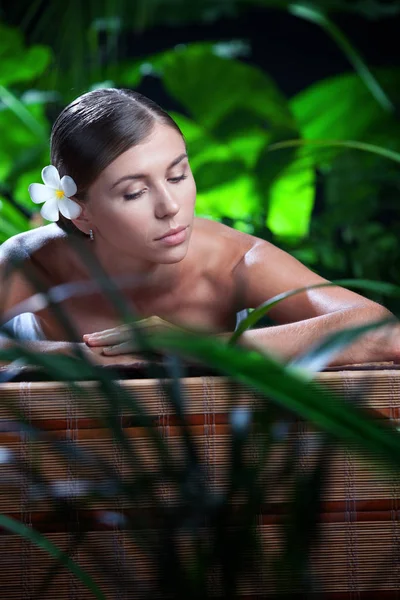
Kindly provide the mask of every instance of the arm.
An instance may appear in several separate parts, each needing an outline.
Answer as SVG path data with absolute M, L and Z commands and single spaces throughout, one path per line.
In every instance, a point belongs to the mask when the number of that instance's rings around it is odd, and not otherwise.
M 285 360 L 289 360 L 298 355 L 330 333 L 354 326 L 394 316 L 382 306 L 354 292 L 336 286 L 302 292 L 284 300 L 271 310 L 269 314 L 278 325 L 272 327 L 249 330 L 242 335 L 241 344 L 272 353 Z M 278 294 L 294 289 L 326 282 L 291 256 L 271 244 L 258 240 L 244 256 L 234 271 L 235 283 L 240 293 L 244 307 L 254 308 Z M 347 364 L 380 361 L 398 361 L 400 357 L 400 344 L 397 340 L 399 328 L 391 325 L 364 336 L 337 356 L 332 364 Z
M 31 300 L 35 297 L 36 291 L 24 275 L 22 269 L 13 266 L 13 260 L 24 261 L 30 260 L 30 255 L 24 249 L 24 245 L 15 237 L 4 243 L 0 248 L 0 322 L 7 319 L 6 315 L 10 313 L 18 314 L 18 306 L 26 300 Z M 67 354 L 77 356 L 79 351 L 85 355 L 88 359 L 97 364 L 132 364 L 132 356 L 114 358 L 102 356 L 101 349 L 91 349 L 84 343 L 77 343 L 62 341 L 43 340 L 18 342 L 0 333 L 0 350 L 10 348 L 19 343 L 23 343 L 24 347 L 30 351 L 51 354 Z M 36 266 L 30 265 L 35 271 L 35 276 L 40 277 L 44 285 L 50 287 L 50 282 L 45 280 L 43 272 L 39 272 Z M 44 320 L 36 315 L 36 319 L 40 325 L 45 326 Z M 27 309 L 33 312 L 36 304 L 31 302 Z M 8 364 L 8 361 L 0 360 L 0 366 Z
M 23 344 L 26 349 L 32 352 L 46 353 L 51 354 L 63 354 L 76 355 L 76 346 L 79 345 L 68 342 L 40 341 L 24 341 Z M 15 342 L 11 339 L 6 337 L 0 336 L 0 350 L 6 350 L 15 346 L 17 342 Z M 6 365 L 9 361 L 0 360 L 0 366 Z M 81 347 L 86 346 L 83 344 L 79 344 Z
M 61 342 L 51 341 L 32 341 L 28 342 L 24 342 L 24 347 L 28 350 L 32 352 L 51 354 L 64 354 L 77 357 L 79 349 L 84 357 L 92 363 L 105 366 L 110 365 L 131 365 L 139 362 L 144 363 L 147 361 L 138 356 L 134 357 L 130 354 L 114 356 L 107 356 L 103 354 L 103 347 L 90 348 L 84 343 Z M 0 337 L 0 350 L 9 348 L 13 346 L 15 342 Z M 0 358 L 0 367 L 9 364 L 9 361 L 2 361 Z

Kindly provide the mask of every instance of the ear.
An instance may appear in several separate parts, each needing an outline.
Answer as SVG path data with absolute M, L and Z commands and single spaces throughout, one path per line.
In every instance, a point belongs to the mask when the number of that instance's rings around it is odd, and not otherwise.
M 90 211 L 86 203 L 79 201 L 75 198 L 71 198 L 81 207 L 81 212 L 79 216 L 75 219 L 70 220 L 79 230 L 88 235 L 93 226 L 91 218 Z

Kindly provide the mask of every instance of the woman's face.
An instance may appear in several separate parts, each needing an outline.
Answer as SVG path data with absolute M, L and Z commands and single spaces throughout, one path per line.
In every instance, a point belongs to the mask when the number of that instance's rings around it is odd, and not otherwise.
M 98 247 L 115 252 L 115 257 L 138 260 L 147 263 L 174 263 L 183 259 L 187 251 L 193 223 L 196 194 L 196 187 L 188 161 L 184 141 L 179 133 L 168 125 L 156 123 L 150 135 L 140 144 L 124 152 L 105 169 L 89 189 L 85 210 L 86 216 L 90 221 Z

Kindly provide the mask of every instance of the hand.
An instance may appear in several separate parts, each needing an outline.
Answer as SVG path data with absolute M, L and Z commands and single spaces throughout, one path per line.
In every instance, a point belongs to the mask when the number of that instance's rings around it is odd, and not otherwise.
M 146 335 L 155 335 L 163 333 L 166 331 L 182 331 L 184 330 L 164 320 L 157 316 L 153 316 L 136 322 L 133 329 L 131 325 L 122 325 L 99 332 L 84 335 L 83 338 L 85 343 L 90 347 L 102 347 L 102 355 L 111 356 L 136 353 L 143 349 L 134 339 L 135 333 L 134 327 L 138 329 Z
M 90 347 L 85 343 L 81 344 L 84 355 L 87 360 L 95 365 L 108 366 L 131 366 L 136 368 L 138 367 L 147 365 L 149 361 L 138 354 L 129 354 L 110 356 L 103 354 L 104 348 L 100 346 L 96 347 Z

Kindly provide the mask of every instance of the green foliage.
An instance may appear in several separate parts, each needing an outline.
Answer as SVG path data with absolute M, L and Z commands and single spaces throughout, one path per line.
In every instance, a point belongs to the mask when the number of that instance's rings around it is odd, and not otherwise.
M 398 161 L 399 143 L 399 128 L 397 117 L 383 111 L 364 85 L 355 75 L 346 74 L 317 83 L 299 94 L 290 103 L 305 140 L 318 140 L 322 143 L 307 145 L 302 151 L 314 164 L 319 174 L 319 184 L 324 200 L 323 209 L 312 218 L 309 238 L 297 247 L 301 249 L 309 248 L 314 250 L 313 266 L 329 278 L 345 276 L 400 282 L 398 249 L 399 219 L 398 202 L 399 170 L 396 164 L 386 160 L 377 153 L 362 152 L 341 146 L 325 146 L 323 142 L 335 139 L 348 139 L 357 140 L 361 150 L 363 143 L 375 144 L 392 154 L 394 161 Z M 399 86 L 400 72 L 396 69 L 383 69 L 375 72 L 378 80 L 396 104 L 399 102 Z M 393 311 L 398 312 L 398 301 L 389 303 Z
M 176 27 L 195 22 L 201 22 L 206 25 L 222 18 L 238 18 L 252 6 L 289 12 L 297 17 L 310 20 L 326 31 L 341 48 L 367 84 L 372 82 L 371 91 L 376 87 L 361 57 L 331 19 L 338 13 L 355 13 L 365 18 L 376 19 L 399 14 L 400 6 L 397 0 L 388 3 L 383 0 L 359 0 L 353 3 L 346 0 L 191 0 L 137 0 L 133 3 L 126 0 L 89 0 L 83 4 L 78 0 L 72 0 L 65 6 L 56 2 L 42 3 L 37 1 L 22 0 L 8 3 L 2 7 L 2 16 L 7 24 L 21 28 L 33 44 L 47 44 L 53 51 L 58 60 L 42 80 L 40 87 L 62 91 L 64 100 L 69 101 L 72 88 L 76 96 L 89 87 L 90 82 L 106 81 L 109 64 L 123 60 L 126 47 L 125 35 L 142 33 L 156 26 Z M 74 44 L 69 43 L 72 23 L 75 33 Z M 385 102 L 383 89 L 377 92 Z M 59 33 L 54 35 L 55 22 Z
M 0 149 L 0 244 L 9 237 L 29 228 L 29 216 L 32 210 L 31 202 L 26 192 L 27 177 L 39 178 L 43 161 L 48 161 L 48 140 L 50 127 L 43 102 L 39 100 L 40 96 L 27 93 L 27 86 L 32 85 L 48 66 L 51 58 L 51 53 L 48 47 L 40 46 L 24 47 L 21 34 L 18 30 L 9 28 L 0 24 L 0 126 L 2 141 Z M 12 89 L 18 90 L 15 94 Z
M 385 279 L 399 281 L 396 242 L 398 236 L 395 199 L 399 170 L 389 161 L 397 158 L 391 151 L 399 150 L 398 126 L 395 116 L 383 109 L 357 74 L 345 74 L 319 82 L 288 101 L 269 77 L 257 69 L 234 58 L 235 45 L 202 43 L 198 43 L 171 50 L 133 62 L 108 63 L 104 72 L 106 80 L 102 83 L 91 80 L 90 87 L 109 85 L 137 87 L 147 73 L 160 79 L 166 91 L 182 109 L 172 113 L 185 134 L 198 187 L 197 214 L 221 220 L 246 231 L 274 240 L 327 276 L 336 278 L 345 276 L 379 279 L 384 271 Z M 71 89 L 64 96 L 26 90 L 27 66 L 19 74 L 17 66 L 13 69 L 15 80 L 11 88 L 0 88 L 0 119 L 4 143 L 0 151 L 1 201 L 0 241 L 28 227 L 30 212 L 36 208 L 30 204 L 26 189 L 31 181 L 40 181 L 40 170 L 48 161 L 49 110 L 57 100 L 57 108 L 73 98 Z M 392 69 L 375 71 L 374 78 L 393 102 L 398 102 L 400 71 Z M 9 54 L 21 52 L 21 38 L 13 31 L 4 37 Z M 324 192 L 324 207 L 315 214 L 314 207 L 317 187 Z M 44 70 L 47 63 L 42 59 L 30 73 L 33 86 L 40 69 Z M 382 206 L 394 216 L 381 223 Z M 11 72 L 5 62 L 4 78 Z M 208 78 L 199 78 L 197 73 L 206 72 Z M 0 81 L 3 66 L 0 62 Z
M 398 184 L 398 168 L 377 154 L 399 150 L 398 124 L 393 114 L 384 110 L 358 74 L 345 74 L 319 82 L 288 102 L 269 76 L 235 58 L 236 45 L 196 43 L 135 61 L 107 62 L 102 70 L 89 70 L 89 87 L 111 85 L 137 87 L 147 73 L 159 78 L 168 93 L 182 109 L 173 114 L 185 134 L 198 187 L 197 214 L 221 220 L 246 231 L 274 240 L 328 277 L 359 277 L 400 281 L 397 255 L 398 221 L 395 198 Z M 64 92 L 58 95 L 26 90 L 30 80 L 32 86 L 42 72 L 42 80 L 50 59 L 50 52 L 41 46 L 24 50 L 20 34 L 3 26 L 3 55 L 12 59 L 0 62 L 0 82 L 9 84 L 0 88 L 0 120 L 4 143 L 0 151 L 1 241 L 29 226 L 29 213 L 36 208 L 31 205 L 26 190 L 31 181 L 40 181 L 40 170 L 48 161 L 49 112 L 56 100 L 58 108 L 76 96 L 65 76 Z M 392 102 L 398 102 L 399 70 L 392 69 L 373 72 L 374 79 Z M 314 208 L 317 187 L 324 192 L 324 207 L 315 213 Z M 23 52 L 36 59 L 14 60 Z M 370 154 L 358 150 L 361 141 Z M 382 206 L 389 216 L 382 221 Z M 207 79 L 197 76 L 207 71 Z
M 0 80 L 0 86 L 9 86 L 19 82 L 28 82 L 42 74 L 49 64 L 51 56 L 50 48 L 42 45 L 37 45 L 33 46 L 28 49 L 24 47 L 21 32 L 17 29 L 7 27 L 3 24 L 0 24 L 0 59 L 1 63 Z
M 394 112 L 394 106 L 391 100 L 374 76 L 358 52 L 343 33 L 326 15 L 324 10 L 320 10 L 308 4 L 298 3 L 293 3 L 288 7 L 290 12 L 300 17 L 310 21 L 318 25 L 330 35 L 346 56 L 361 80 L 369 90 L 371 94 L 385 111 Z

